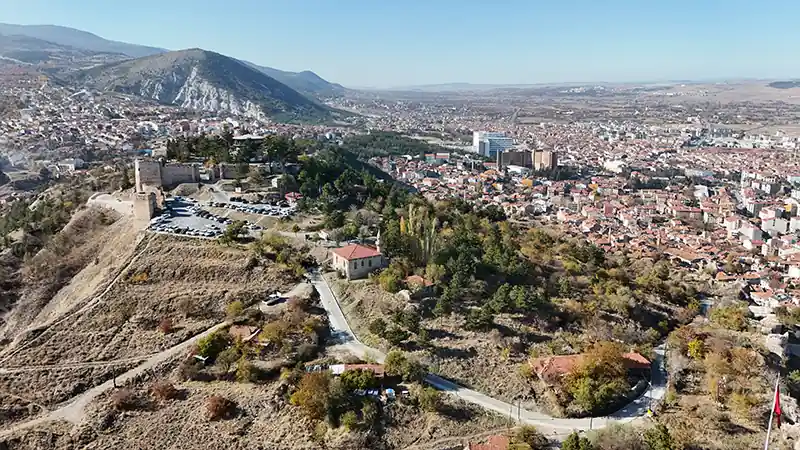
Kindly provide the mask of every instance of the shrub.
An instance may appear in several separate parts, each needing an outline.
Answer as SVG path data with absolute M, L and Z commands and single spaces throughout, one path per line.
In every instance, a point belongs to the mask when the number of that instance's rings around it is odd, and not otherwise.
M 529 426 L 525 425 L 517 429 L 513 436 L 512 441 L 518 444 L 526 444 L 533 450 L 547 449 L 549 443 L 546 437 L 533 426 Z
M 163 334 L 168 334 L 172 332 L 173 328 L 173 323 L 171 319 L 167 318 L 163 318 L 159 323 L 158 328 Z
M 297 351 L 297 356 L 299 361 L 303 362 L 307 362 L 313 360 L 317 355 L 319 350 L 317 345 L 305 343 L 298 346 Z
M 206 407 L 208 418 L 211 420 L 218 420 L 230 418 L 233 414 L 235 412 L 236 404 L 226 398 L 219 395 L 214 395 L 207 400 Z
M 705 351 L 705 347 L 703 341 L 699 339 L 694 339 L 688 343 L 688 347 L 687 352 L 690 357 L 695 360 L 699 360 L 703 359 Z
M 281 321 L 277 321 L 266 324 L 263 328 L 259 336 L 259 339 L 275 345 L 280 345 L 283 341 L 288 333 L 288 323 Z
M 150 389 L 151 393 L 155 399 L 162 402 L 176 398 L 178 395 L 178 391 L 172 384 L 167 381 L 156 381 L 151 385 Z
M 241 383 L 252 382 L 256 381 L 258 378 L 258 369 L 248 360 L 241 356 L 237 364 L 236 377 L 236 381 Z
M 128 410 L 134 409 L 137 405 L 137 399 L 135 394 L 132 390 L 128 389 L 120 389 L 111 394 L 111 404 L 113 408 L 119 411 Z
M 230 344 L 230 337 L 226 331 L 217 331 L 199 340 L 197 346 L 198 354 L 203 357 L 214 358 Z
M 351 391 L 360 389 L 364 390 L 374 388 L 378 385 L 377 379 L 372 371 L 368 370 L 349 370 L 342 373 L 339 379 L 346 390 Z
M 748 312 L 747 307 L 740 303 L 732 305 L 715 307 L 711 310 L 710 317 L 711 321 L 727 329 L 735 331 L 744 331 L 747 327 L 747 322 L 746 318 Z
M 578 432 L 573 432 L 566 438 L 562 444 L 561 450 L 593 450 L 593 446 L 588 438 L 579 436 Z
M 420 406 L 424 410 L 434 412 L 440 408 L 441 404 L 441 396 L 440 392 L 430 387 L 423 387 L 417 394 L 417 400 Z
M 227 305 L 226 312 L 228 318 L 233 319 L 241 315 L 244 309 L 244 306 L 242 302 L 238 300 L 236 300 Z
M 290 399 L 292 404 L 301 407 L 308 417 L 313 420 L 320 420 L 325 417 L 328 407 L 328 403 L 330 395 L 330 375 L 326 372 L 314 372 L 303 375 L 297 390 L 292 394 Z
M 648 429 L 644 434 L 644 440 L 649 450 L 678 450 L 678 447 L 671 436 L 666 426 L 662 424 L 656 424 L 655 427 Z
M 410 333 L 409 332 L 398 327 L 392 326 L 386 330 L 384 336 L 387 341 L 393 345 L 398 345 L 410 337 Z
M 342 415 L 341 420 L 341 424 L 349 431 L 350 431 L 356 428 L 358 424 L 358 419 L 354 411 L 347 411 Z
M 604 428 L 593 432 L 591 438 L 592 443 L 596 449 L 603 450 L 648 450 L 647 446 L 644 441 L 641 434 L 634 428 L 628 425 L 612 424 Z
M 149 277 L 147 272 L 139 272 L 131 277 L 129 281 L 131 282 L 129 283 L 140 284 L 145 283 L 148 281 Z
M 191 358 L 184 361 L 181 365 L 179 369 L 179 373 L 181 378 L 185 381 L 192 381 L 200 379 L 200 374 L 203 367 L 202 363 L 201 363 L 193 358 Z
M 405 381 L 421 381 L 425 374 L 425 369 L 418 361 L 410 359 L 402 352 L 397 350 L 393 350 L 388 353 L 385 360 L 384 366 L 386 374 L 393 376 L 399 376 Z
M 385 321 L 381 318 L 378 318 L 371 321 L 368 328 L 370 333 L 379 336 L 383 336 L 386 331 L 387 325 Z

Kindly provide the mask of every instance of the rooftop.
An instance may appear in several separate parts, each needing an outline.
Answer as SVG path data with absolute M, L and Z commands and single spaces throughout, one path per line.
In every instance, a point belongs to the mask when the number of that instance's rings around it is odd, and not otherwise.
M 333 250 L 333 253 L 349 261 L 350 260 L 367 258 L 381 256 L 380 252 L 373 248 L 357 244 L 352 244 Z

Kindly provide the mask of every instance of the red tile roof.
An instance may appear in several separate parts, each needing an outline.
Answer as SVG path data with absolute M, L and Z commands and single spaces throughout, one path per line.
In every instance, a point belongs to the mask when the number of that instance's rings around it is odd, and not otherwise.
M 470 450 L 507 450 L 510 444 L 510 441 L 508 437 L 499 435 L 495 435 L 488 438 L 487 444 L 474 444 L 470 443 L 467 448 Z
M 357 244 L 351 244 L 334 250 L 333 251 L 334 253 L 347 260 L 361 259 L 370 257 L 381 256 L 381 253 L 376 250 L 376 249 Z

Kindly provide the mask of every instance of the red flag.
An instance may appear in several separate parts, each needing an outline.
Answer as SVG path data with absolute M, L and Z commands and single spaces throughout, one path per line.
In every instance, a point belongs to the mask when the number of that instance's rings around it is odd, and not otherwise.
M 777 419 L 777 424 L 778 428 L 780 428 L 781 422 L 781 416 L 782 412 L 780 404 L 780 393 L 779 388 L 777 385 L 776 387 L 774 404 L 774 408 L 773 412 Z

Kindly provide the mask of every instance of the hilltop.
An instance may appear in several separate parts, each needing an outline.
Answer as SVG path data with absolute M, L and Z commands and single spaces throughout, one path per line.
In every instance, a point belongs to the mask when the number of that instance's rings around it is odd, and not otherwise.
M 136 58 L 166 52 L 162 49 L 108 40 L 89 32 L 61 26 L 51 25 L 23 25 L 0 23 L 0 34 L 25 36 L 82 50 L 100 53 L 117 53 Z
M 170 104 L 200 111 L 231 113 L 253 117 L 266 116 L 285 121 L 318 121 L 330 119 L 333 111 L 303 95 L 282 83 L 232 58 L 216 53 L 199 49 L 190 49 L 160 54 L 91 68 L 68 75 L 70 81 L 103 91 L 113 91 L 152 99 L 164 104 Z

